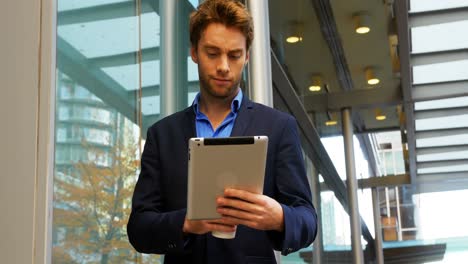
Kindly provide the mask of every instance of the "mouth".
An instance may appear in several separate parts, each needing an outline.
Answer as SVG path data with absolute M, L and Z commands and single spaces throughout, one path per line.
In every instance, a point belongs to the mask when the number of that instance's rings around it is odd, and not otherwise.
M 212 78 L 214 82 L 218 85 L 226 85 L 230 83 L 231 81 L 230 79 L 214 78 Z

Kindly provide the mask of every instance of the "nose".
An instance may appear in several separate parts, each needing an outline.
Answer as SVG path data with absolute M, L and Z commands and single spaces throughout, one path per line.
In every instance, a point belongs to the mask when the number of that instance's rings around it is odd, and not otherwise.
M 221 56 L 218 63 L 217 68 L 218 73 L 223 74 L 227 74 L 229 72 L 230 68 L 227 56 Z

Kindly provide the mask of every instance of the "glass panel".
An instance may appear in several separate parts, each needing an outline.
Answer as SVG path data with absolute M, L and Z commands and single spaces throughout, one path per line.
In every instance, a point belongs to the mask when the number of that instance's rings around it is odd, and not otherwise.
M 395 167 L 393 163 L 393 152 L 389 151 L 387 152 L 383 152 L 383 162 L 385 165 L 387 174 L 390 175 L 395 174 Z
M 403 174 L 406 172 L 404 160 L 404 155 L 402 150 L 400 151 L 396 151 L 394 152 L 395 166 L 396 174 Z
M 189 0 L 189 1 L 192 5 L 193 7 L 197 7 L 201 1 L 199 0 Z
M 360 189 L 357 191 L 359 204 L 359 211 L 362 218 L 366 224 L 372 236 L 375 237 L 375 231 L 374 220 L 373 209 L 372 192 L 370 188 L 366 189 Z M 368 243 L 364 239 L 362 245 L 364 246 Z
M 419 12 L 436 10 L 447 9 L 451 8 L 464 7 L 468 6 L 468 0 L 442 0 L 444 1 L 438 0 L 410 0 L 410 12 Z
M 346 166 L 344 152 L 344 148 L 343 137 L 331 137 L 329 138 L 322 138 L 321 140 L 329 156 L 332 157 L 332 161 L 341 179 L 344 181 L 346 180 Z
M 423 119 L 415 120 L 415 125 L 416 131 L 432 130 L 441 129 L 458 128 L 467 127 L 468 125 L 468 114 L 464 115 L 458 115 L 442 117 L 432 118 L 427 118 Z
M 458 171 L 468 171 L 468 165 L 448 165 L 446 166 L 440 166 L 428 168 L 418 168 L 417 171 L 418 174 L 437 173 L 460 172 Z
M 148 119 L 148 115 L 159 113 L 159 89 L 159 16 L 154 12 L 145 13 L 139 17 L 136 13 L 136 1 L 109 0 L 77 1 L 59 0 L 57 48 L 57 83 L 56 156 L 54 186 L 53 250 L 52 261 L 56 263 L 160 263 L 160 257 L 156 255 L 151 256 L 138 254 L 128 242 L 125 227 L 131 207 L 131 198 L 135 182 L 138 176 L 140 155 L 144 140 L 139 136 L 146 133 L 145 128 L 157 119 Z M 97 20 L 82 23 L 76 22 L 68 24 L 67 16 L 73 14 L 59 12 L 73 9 L 79 11 L 84 20 L 88 20 L 87 14 Z M 137 58 L 139 47 L 146 49 L 142 64 Z M 105 12 L 108 19 L 99 20 L 95 12 Z M 116 18 L 109 18 L 109 14 L 114 14 Z M 146 124 L 141 122 L 140 112 Z M 141 86 L 145 86 L 144 95 Z M 140 99 L 140 95 L 147 96 Z
M 94 7 L 102 5 L 118 3 L 122 3 L 126 2 L 130 4 L 134 1 L 132 0 L 59 0 L 57 4 L 58 4 L 58 11 L 61 11 L 78 9 L 90 7 Z
M 415 27 L 411 28 L 412 48 L 412 53 L 420 53 L 450 50 L 468 48 L 468 21 L 458 21 L 454 22 L 434 25 L 427 26 Z
M 138 48 L 138 35 L 137 30 L 138 24 L 136 18 L 124 17 L 126 18 L 119 18 L 82 23 L 78 24 L 60 25 L 60 21 L 58 21 L 58 36 L 68 43 L 71 43 L 74 48 L 87 58 L 92 58 L 112 55 L 132 52 L 136 52 Z M 113 30 L 117 28 L 120 30 Z
M 464 210 L 453 210 L 453 207 L 447 205 L 451 204 L 455 201 L 466 201 L 468 198 L 468 190 L 456 191 L 417 194 L 414 198 L 418 201 L 419 207 L 419 216 L 418 220 L 422 231 L 418 234 L 420 239 L 438 239 L 452 237 L 468 237 L 468 225 L 466 225 L 466 219 L 468 219 L 468 211 Z M 437 207 L 437 211 L 433 209 Z
M 161 256 L 137 254 L 128 242 L 125 227 L 131 207 L 131 199 L 134 185 L 139 173 L 140 154 L 144 145 L 147 128 L 160 118 L 160 16 L 154 11 L 148 13 L 148 6 L 143 2 L 145 13 L 137 15 L 137 2 L 128 0 L 59 0 L 57 47 L 57 83 L 56 156 L 54 186 L 53 252 L 53 263 L 161 263 Z M 182 75 L 189 83 L 188 93 L 179 96 L 193 99 L 198 89 L 197 67 L 188 56 L 187 73 Z M 183 13 L 179 18 L 183 29 L 176 33 L 188 34 L 187 16 Z M 188 52 L 189 42 L 183 41 L 180 52 Z M 199 1 L 190 1 L 195 6 Z M 141 50 L 141 62 L 138 55 Z
M 385 176 L 392 175 L 396 175 L 405 173 L 403 154 L 402 150 L 398 150 L 392 149 L 390 150 L 381 152 L 381 158 L 383 171 Z
M 468 144 L 468 135 L 454 135 L 448 136 L 440 135 L 440 136 L 428 138 L 418 139 L 416 139 L 416 147 L 419 148 L 428 147 L 447 146 L 460 145 L 464 144 Z
M 468 226 L 466 222 L 468 212 L 465 210 L 457 210 L 452 206 L 448 206 L 458 201 L 466 201 L 468 198 L 468 190 L 462 190 L 458 191 L 425 193 L 414 195 L 414 199 L 418 205 L 418 216 L 416 219 L 420 230 L 416 238 L 423 241 L 428 241 L 432 243 L 442 243 L 447 245 L 446 252 L 443 260 L 430 263 L 465 263 L 468 256 Z
M 323 239 L 323 243 L 325 252 L 334 252 L 339 253 L 339 251 L 351 251 L 351 239 L 350 220 L 348 215 L 343 208 L 332 192 L 321 192 L 322 206 L 322 219 Z M 328 261 L 324 262 L 327 263 Z
M 415 102 L 415 109 L 416 111 L 421 110 L 426 110 L 439 109 L 448 108 L 463 107 L 468 106 L 468 96 L 463 96 L 465 97 L 461 97 L 446 99 L 436 100 L 421 102 Z
M 468 80 L 468 72 L 464 69 L 468 69 L 468 60 L 461 60 L 457 61 L 442 63 L 427 65 L 417 66 L 413 67 L 413 84 L 419 84 L 432 83 L 453 81 L 464 80 Z
M 451 160 L 455 160 L 468 159 L 468 150 L 463 150 L 465 151 L 454 151 L 437 153 L 429 154 L 421 154 L 417 155 L 417 161 L 419 162 L 436 161 Z

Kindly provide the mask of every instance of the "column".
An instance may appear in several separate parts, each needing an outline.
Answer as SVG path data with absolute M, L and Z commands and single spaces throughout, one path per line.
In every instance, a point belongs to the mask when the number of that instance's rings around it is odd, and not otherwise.
M 380 210 L 380 206 L 379 199 L 378 190 L 375 186 L 372 189 L 373 212 L 374 219 L 375 237 L 374 241 L 375 248 L 376 264 L 382 264 L 384 263 L 382 239 L 381 219 Z
M 161 108 L 160 113 L 162 117 L 169 115 L 177 111 L 187 107 L 188 79 L 187 75 L 188 41 L 188 18 L 189 16 L 185 1 L 159 1 L 161 34 L 160 43 L 160 69 L 161 74 L 160 83 L 160 96 Z
M 346 184 L 349 203 L 349 208 L 351 232 L 352 251 L 353 257 L 353 263 L 358 264 L 364 263 L 361 241 L 361 224 L 358 206 L 357 191 L 357 184 L 354 153 L 353 134 L 353 126 L 351 116 L 351 109 L 345 107 L 342 111 L 342 126 L 344 142 L 346 169 Z
M 268 106 L 273 107 L 273 95 L 271 69 L 271 50 L 270 46 L 269 13 L 268 0 L 247 0 L 246 4 L 252 16 L 255 30 L 255 37 L 250 50 L 250 58 L 248 66 L 249 95 L 251 100 Z
M 307 156 L 306 161 L 306 167 L 309 173 L 309 180 L 311 188 L 313 204 L 316 210 L 317 214 L 317 220 L 318 224 L 317 229 L 317 235 L 315 240 L 313 243 L 313 259 L 312 263 L 317 264 L 322 263 L 323 257 L 323 238 L 322 234 L 321 201 L 321 195 L 319 177 L 318 173 L 315 167 L 309 158 Z

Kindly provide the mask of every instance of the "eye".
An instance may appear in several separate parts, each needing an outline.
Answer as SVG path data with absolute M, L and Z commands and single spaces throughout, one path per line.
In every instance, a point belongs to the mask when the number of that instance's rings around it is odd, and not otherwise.
M 215 58 L 218 54 L 217 53 L 209 52 L 208 51 L 207 56 L 210 58 Z
M 228 56 L 232 59 L 240 59 L 241 57 L 241 55 L 239 54 L 232 54 Z

